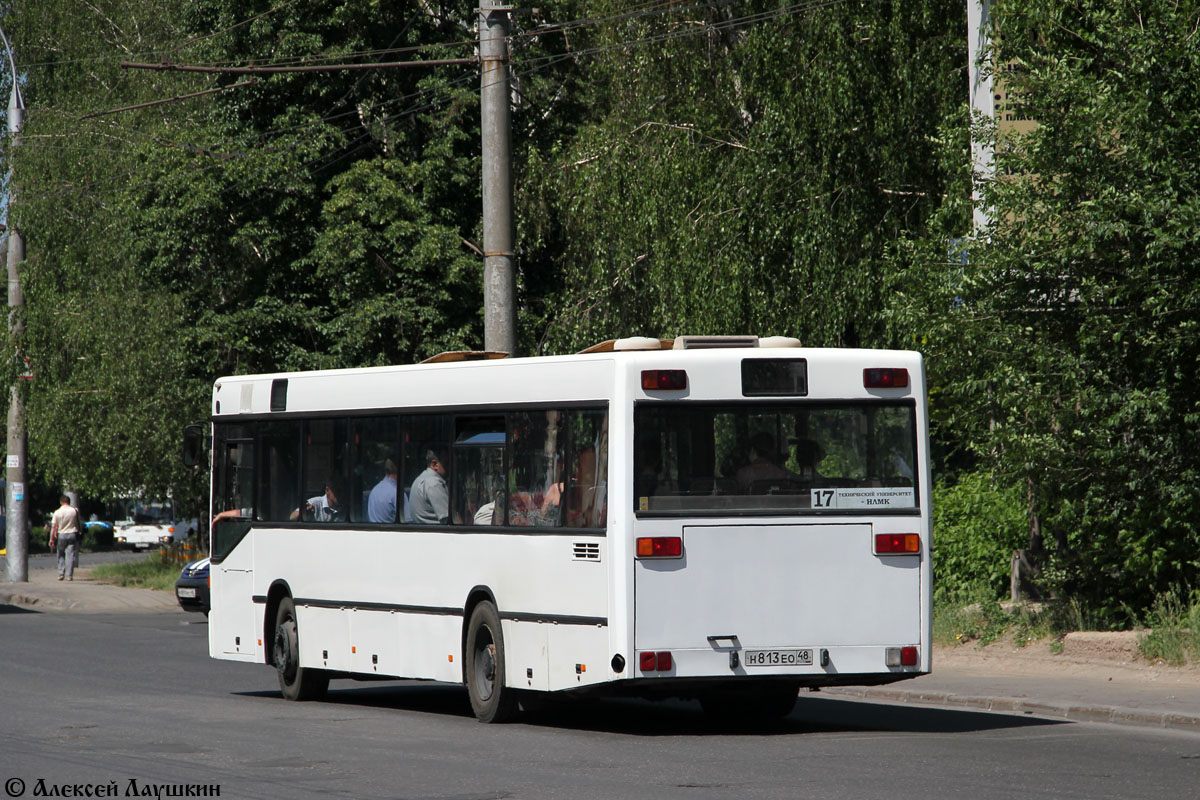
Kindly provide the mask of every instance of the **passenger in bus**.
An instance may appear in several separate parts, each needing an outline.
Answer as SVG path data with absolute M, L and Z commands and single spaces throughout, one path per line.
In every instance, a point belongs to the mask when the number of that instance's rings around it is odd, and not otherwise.
M 795 441 L 795 458 L 798 469 L 795 477 L 807 483 L 817 486 L 822 485 L 825 480 L 825 476 L 821 475 L 818 470 L 818 466 L 824 458 L 824 451 L 820 444 L 812 439 L 802 438 Z
M 660 478 L 661 456 L 658 441 L 647 439 L 640 442 L 638 446 L 635 481 L 635 496 L 639 498 L 655 496 Z
M 891 463 L 893 474 L 908 481 L 904 485 L 911 486 L 914 479 L 914 474 L 912 468 L 896 447 L 892 447 L 889 451 L 889 460 Z
M 426 451 L 425 457 L 427 468 L 417 476 L 410 488 L 409 497 L 410 511 L 413 523 L 424 524 L 449 524 L 449 493 L 445 476 L 447 471 L 442 459 L 433 449 Z
M 547 525 L 553 525 L 557 524 L 564 491 L 564 464 L 560 459 L 556 464 L 554 470 L 554 479 L 546 489 L 540 511 L 542 516 L 538 524 Z
M 494 499 L 480 506 L 474 515 L 473 520 L 473 525 L 504 525 L 504 493 L 502 489 L 494 491 Z
M 764 431 L 760 431 L 751 437 L 748 452 L 749 462 L 738 470 L 736 477 L 739 488 L 742 493 L 751 493 L 757 482 L 795 479 L 794 475 L 779 465 L 780 458 L 772 435 Z
M 326 481 L 323 494 L 307 499 L 303 508 L 305 520 L 321 522 L 334 522 L 343 520 L 344 516 L 339 504 L 337 492 L 330 481 Z M 295 520 L 299 519 L 302 511 L 298 508 L 291 513 L 290 519 Z
M 472 517 L 472 525 L 504 525 L 504 495 L 503 478 L 501 474 L 494 474 L 484 478 L 485 487 L 484 492 L 484 498 L 488 501 L 481 504 Z
M 589 446 L 580 452 L 577 472 L 572 481 L 572 490 L 569 496 L 569 507 L 567 527 L 603 527 L 606 515 L 606 485 L 597 473 L 596 450 Z
M 393 459 L 389 458 L 385 462 L 384 467 L 385 475 L 371 490 L 367 500 L 367 519 L 373 523 L 396 523 L 398 479 L 398 469 Z

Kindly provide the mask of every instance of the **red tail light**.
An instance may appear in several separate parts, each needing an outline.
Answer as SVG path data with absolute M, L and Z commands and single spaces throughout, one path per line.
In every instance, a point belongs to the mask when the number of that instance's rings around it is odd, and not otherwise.
M 915 554 L 920 552 L 920 538 L 918 534 L 875 534 L 874 539 L 874 553 L 879 554 Z
M 682 556 L 682 537 L 641 537 L 636 540 L 637 554 L 638 558 L 677 558 Z
M 863 382 L 865 388 L 903 388 L 909 386 L 909 377 L 907 369 L 901 368 L 869 368 L 863 370 Z
M 641 375 L 641 385 L 643 390 L 682 390 L 687 388 L 687 375 L 685 370 L 642 370 Z
M 914 646 L 901 647 L 901 666 L 916 666 L 918 662 L 918 648 Z
M 639 653 L 639 667 L 642 672 L 665 671 L 670 671 L 673 666 L 673 661 L 671 652 L 667 651 L 662 651 L 656 652 L 648 651 Z

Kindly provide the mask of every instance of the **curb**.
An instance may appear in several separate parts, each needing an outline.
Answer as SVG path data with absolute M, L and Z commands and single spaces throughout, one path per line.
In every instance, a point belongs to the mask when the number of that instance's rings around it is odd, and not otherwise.
M 40 598 L 28 595 L 17 593 L 7 592 L 0 590 L 0 605 L 27 606 L 36 606 L 39 602 Z
M 1000 696 L 968 695 L 945 692 L 872 687 L 837 687 L 822 689 L 821 694 L 860 700 L 978 710 L 990 712 L 1060 718 L 1077 722 L 1104 723 L 1200 732 L 1200 714 L 1152 711 L 1124 707 L 1072 704 Z
M 0 590 L 0 605 L 9 605 L 36 610 L 71 610 L 81 608 L 83 604 L 79 600 L 73 599 L 69 600 L 59 597 L 48 598 L 34 594 L 23 594 L 19 592 Z

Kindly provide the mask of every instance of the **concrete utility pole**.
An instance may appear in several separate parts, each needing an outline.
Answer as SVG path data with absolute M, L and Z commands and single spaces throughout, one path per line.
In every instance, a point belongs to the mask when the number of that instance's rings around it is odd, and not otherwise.
M 25 496 L 26 474 L 26 432 L 18 382 L 14 382 L 10 390 L 7 436 L 6 503 L 7 575 L 9 582 L 26 582 L 28 578 L 28 528 L 27 502 Z M 7 262 L 8 278 L 9 331 L 13 341 L 19 341 L 24 328 L 21 312 L 23 301 L 18 268 L 26 256 L 23 239 L 9 216 Z M 10 210 L 16 193 L 12 176 L 12 156 L 19 144 L 19 134 L 23 123 L 24 106 L 19 87 L 19 79 L 11 45 L 1 28 L 0 33 L 8 58 L 12 79 L 7 125 L 10 136 L 8 198 L 8 206 Z M 20 352 L 13 352 L 10 357 L 19 358 Z M 23 370 L 23 365 L 18 363 L 17 368 Z
M 508 45 L 511 6 L 504 5 L 502 0 L 482 0 L 479 12 L 479 45 L 481 64 L 482 200 L 483 206 L 484 293 L 484 349 L 516 355 L 516 328 L 513 201 L 510 92 Z
M 970 107 L 974 115 L 995 120 L 995 97 L 996 87 L 992 75 L 980 71 L 979 56 L 990 44 L 991 21 L 990 14 L 991 0 L 967 0 Z M 990 144 L 978 141 L 972 136 L 971 149 L 974 176 L 976 180 L 986 183 L 995 176 L 994 153 Z M 985 230 L 990 222 L 990 212 L 983 204 L 982 193 L 977 183 L 973 189 L 973 215 L 977 233 Z

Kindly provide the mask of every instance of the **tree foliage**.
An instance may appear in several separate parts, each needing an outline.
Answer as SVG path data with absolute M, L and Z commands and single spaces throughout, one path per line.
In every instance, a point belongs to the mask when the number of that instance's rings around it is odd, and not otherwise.
M 478 126 L 472 67 L 275 75 L 238 88 L 242 78 L 121 69 L 119 61 L 235 64 L 352 61 L 469 56 L 468 8 L 425 3 L 415 10 L 354 3 L 115 2 L 102 7 L 65 0 L 14 8 L 4 17 L 25 70 L 28 112 L 22 148 L 5 153 L 16 174 L 12 219 L 26 235 L 27 336 L 20 344 L 37 373 L 27 390 L 31 462 L 47 477 L 102 496 L 127 486 L 199 491 L 200 481 L 178 465 L 180 425 L 206 415 L 210 383 L 220 374 L 403 362 L 469 343 L 478 327 L 481 271 L 470 247 L 478 226 Z M 89 119 L 84 114 L 226 86 L 220 94 Z
M 1175 584 L 1197 583 L 1197 422 L 1197 302 L 1197 101 L 1191 79 L 1200 58 L 1196 11 L 1166 0 L 1138 4 L 994 0 L 997 46 L 991 54 L 1040 126 L 1032 136 L 997 142 L 999 178 L 982 187 L 992 226 L 966 241 L 970 220 L 965 9 L 959 1 L 667 4 L 555 0 L 514 18 L 513 55 L 521 346 L 526 353 L 560 352 L 619 335 L 742 332 L 792 334 L 813 345 L 909 346 L 928 353 L 935 441 L 947 494 L 964 509 L 947 541 L 971 543 L 938 574 L 970 578 L 970 553 L 991 553 L 976 574 L 995 584 L 1016 514 L 1026 518 L 1026 542 L 1041 552 L 1047 586 L 1118 614 Z M 387 61 L 471 56 L 475 4 L 338 2 L 50 0 L 0 10 L 17 46 L 29 108 L 23 147 L 4 151 L 15 175 L 12 217 L 29 242 L 25 352 L 37 376 L 27 387 L 32 463 L 48 478 L 101 494 L 132 485 L 200 487 L 177 463 L 179 426 L 206 415 L 210 383 L 221 374 L 412 362 L 440 351 L 481 344 L 478 70 L 474 65 L 266 76 L 234 89 L 245 78 L 120 68 L 120 60 L 234 65 Z M 84 114 L 219 87 L 221 93 L 104 117 Z
M 1192 78 L 1200 64 L 1196 10 L 1170 1 L 1129 4 L 998 0 L 991 11 L 997 25 L 990 65 L 1002 65 L 1020 112 L 1039 121 L 1035 132 L 1021 136 L 986 130 L 996 148 L 996 177 L 983 187 L 992 222 L 966 249 L 966 263 L 930 266 L 921 272 L 931 301 L 924 323 L 952 429 L 943 430 L 1026 496 L 1031 548 L 1042 557 L 1046 588 L 1084 600 L 1118 623 L 1128 608 L 1146 608 L 1156 593 L 1196 582 L 1200 539 L 1194 512 L 1200 505 L 1195 437 L 1200 398 L 1193 376 L 1200 356 L 1200 284 L 1194 279 L 1200 226 L 1200 144 L 1195 135 L 1200 116 Z
M 46 478 L 102 495 L 122 487 L 190 484 L 176 459 L 179 425 L 206 414 L 208 386 L 220 374 L 404 362 L 480 343 L 478 71 L 472 66 L 272 75 L 238 88 L 244 77 L 121 68 L 120 61 L 233 65 L 386 61 L 471 55 L 473 5 L 430 2 L 384 6 L 359 0 L 280 5 L 242 0 L 117 0 L 101 5 L 55 0 L 4 9 L 23 69 L 29 111 L 22 149 L 4 154 L 17 175 L 12 217 L 26 235 L 27 336 L 20 344 L 38 375 L 27 389 L 31 459 Z M 747 331 L 798 334 L 813 343 L 883 343 L 889 338 L 880 314 L 892 240 L 921 230 L 942 202 L 945 178 L 930 132 L 963 94 L 964 25 L 958 4 L 946 2 L 785 5 L 755 0 L 701 7 L 559 0 L 515 18 L 514 63 L 522 340 L 527 351 L 556 351 L 620 334 Z M 100 117 L 83 115 L 219 87 L 217 94 Z
M 545 341 L 550 349 L 568 348 L 614 335 L 743 332 L 794 334 L 813 345 L 882 345 L 890 340 L 881 313 L 889 250 L 899 234 L 917 235 L 942 202 L 947 177 L 934 155 L 932 135 L 943 115 L 965 98 L 965 23 L 957 3 L 933 2 L 775 5 L 761 2 L 661 8 L 655 13 L 620 15 L 620 5 L 601 5 L 611 20 L 593 28 L 582 45 L 600 53 L 581 66 L 591 109 L 569 140 L 527 157 L 526 205 L 548 209 L 546 215 L 528 219 L 523 243 L 532 258 L 556 261 L 563 286 L 554 312 L 548 315 Z

